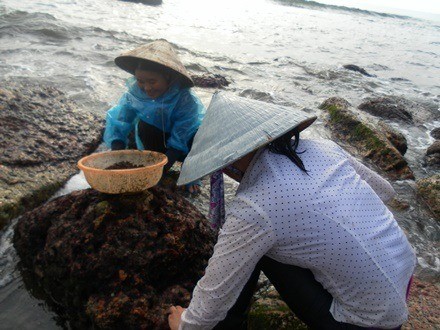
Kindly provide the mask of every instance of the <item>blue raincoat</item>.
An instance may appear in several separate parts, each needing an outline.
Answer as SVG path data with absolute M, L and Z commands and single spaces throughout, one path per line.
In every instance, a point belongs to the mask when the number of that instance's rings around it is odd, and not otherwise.
M 118 140 L 123 141 L 127 146 L 128 142 L 128 135 L 133 129 L 137 129 L 137 123 L 141 120 L 165 132 L 171 134 L 166 143 L 167 149 L 171 148 L 181 151 L 186 155 L 189 151 L 189 143 L 200 125 L 206 109 L 196 95 L 188 88 L 180 88 L 179 83 L 175 83 L 169 87 L 166 93 L 155 99 L 150 98 L 144 91 L 140 89 L 135 78 L 131 77 L 127 82 L 128 91 L 123 94 L 117 105 L 108 110 L 106 120 L 106 128 L 104 134 L 104 142 L 110 148 L 113 141 Z M 145 149 L 136 131 L 136 145 L 139 150 Z

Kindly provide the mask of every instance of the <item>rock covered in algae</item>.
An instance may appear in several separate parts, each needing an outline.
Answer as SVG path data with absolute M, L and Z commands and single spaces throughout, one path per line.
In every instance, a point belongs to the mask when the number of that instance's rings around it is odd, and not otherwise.
M 194 82 L 195 86 L 206 88 L 218 88 L 222 87 L 227 86 L 229 85 L 229 81 L 223 76 L 218 74 L 208 74 L 206 73 L 202 75 L 192 75 L 191 77 Z
M 424 201 L 432 213 L 434 217 L 437 221 L 440 221 L 440 174 L 437 174 L 430 177 L 422 179 L 417 181 L 417 193 L 420 198 Z
M 181 196 L 163 188 L 155 187 L 142 194 L 124 195 L 105 195 L 90 189 L 76 192 L 57 198 L 22 216 L 15 229 L 14 243 L 25 269 L 34 275 L 34 279 L 49 295 L 51 303 L 61 309 L 73 328 L 128 329 L 167 329 L 166 310 L 173 304 L 188 305 L 193 288 L 203 272 L 212 253 L 215 236 L 202 214 Z
M 269 287 L 266 291 L 260 294 L 253 304 L 249 312 L 248 325 L 248 329 L 255 330 L 277 329 L 278 330 L 305 330 L 309 328 L 297 317 L 293 313 L 282 299 L 277 291 L 273 287 Z
M 414 179 L 414 175 L 407 162 L 400 152 L 392 144 L 387 138 L 385 134 L 381 132 L 380 128 L 375 128 L 365 121 L 360 118 L 354 113 L 349 110 L 350 104 L 343 99 L 335 97 L 327 100 L 319 107 L 329 112 L 327 124 L 336 138 L 347 143 L 355 148 L 362 156 L 372 160 L 377 167 L 383 171 L 392 179 Z
M 50 86 L 40 86 L 29 82 L 1 81 L 0 86 L 0 227 L 11 219 L 45 201 L 73 175 L 77 173 L 76 162 L 82 157 L 92 152 L 100 144 L 104 124 L 104 120 L 91 111 L 80 108 L 58 89 Z
M 389 142 L 399 151 L 402 156 L 404 156 L 408 148 L 408 145 L 406 137 L 403 134 L 384 122 L 379 120 L 378 125 L 378 126 Z

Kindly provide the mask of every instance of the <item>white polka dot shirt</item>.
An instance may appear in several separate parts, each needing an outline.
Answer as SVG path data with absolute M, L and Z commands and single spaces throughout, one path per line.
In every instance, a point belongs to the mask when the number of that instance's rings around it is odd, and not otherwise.
M 220 231 L 218 240 L 204 276 L 197 284 L 189 307 L 182 315 L 181 329 L 210 329 L 223 319 L 236 300 L 260 258 L 265 255 L 282 263 L 294 265 L 312 270 L 316 280 L 333 296 L 330 312 L 337 321 L 368 327 L 392 328 L 400 325 L 407 319 L 408 313 L 405 298 L 407 286 L 414 269 L 416 261 L 414 252 L 392 214 L 383 203 L 394 195 L 394 190 L 388 182 L 347 154 L 335 143 L 325 140 L 301 140 L 297 151 L 306 150 L 300 156 L 308 172 L 304 173 L 285 156 L 272 153 L 265 148 L 257 153 L 249 166 L 237 191 L 236 198 L 227 209 L 226 222 Z

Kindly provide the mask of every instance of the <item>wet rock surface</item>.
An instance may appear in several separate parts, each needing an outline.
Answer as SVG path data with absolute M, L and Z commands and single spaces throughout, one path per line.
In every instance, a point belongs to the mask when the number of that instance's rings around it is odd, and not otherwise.
M 437 110 L 438 106 L 434 103 L 424 100 L 410 100 L 397 96 L 388 96 L 384 97 L 381 97 L 369 99 L 359 105 L 357 108 L 374 116 L 388 120 L 410 125 L 415 123 L 420 124 L 425 124 L 434 120 L 438 120 L 440 117 Z
M 423 200 L 431 211 L 434 217 L 438 221 L 440 221 L 440 174 L 437 174 L 430 177 L 422 179 L 417 181 L 417 193 L 419 197 Z
M 378 124 L 378 126 L 389 142 L 399 151 L 402 156 L 405 155 L 406 152 L 408 148 L 407 140 L 403 134 L 385 123 L 386 122 L 380 121 Z
M 391 179 L 395 180 L 402 179 L 414 179 L 414 175 L 407 162 L 393 144 L 387 139 L 387 135 L 381 132 L 380 128 L 373 127 L 368 123 L 359 118 L 354 112 L 350 111 L 350 104 L 345 100 L 337 97 L 326 100 L 320 107 L 328 112 L 327 125 L 335 138 L 349 145 L 361 156 L 369 159 L 382 171 Z
M 0 85 L 0 143 L 0 228 L 10 219 L 46 200 L 73 175 L 77 172 L 76 163 L 80 158 L 90 153 L 99 145 L 104 125 L 104 120 L 91 112 L 80 109 L 60 91 L 50 86 L 39 86 L 34 84 L 3 81 Z
M 426 152 L 425 159 L 425 163 L 426 165 L 431 167 L 440 169 L 440 140 L 436 140 L 431 146 L 429 146 Z
M 163 1 L 161 0 L 119 0 L 125 2 L 140 3 L 145 5 L 156 6 L 161 5 Z
M 430 134 L 434 139 L 439 140 L 440 140 L 440 127 L 438 128 L 436 128 L 431 131 Z
M 346 64 L 348 65 L 343 65 L 343 69 L 344 68 L 351 71 L 358 72 L 368 77 L 375 77 L 375 75 L 372 75 L 368 73 L 365 69 L 360 67 L 356 65 L 350 64 Z
M 391 120 L 397 120 L 408 124 L 413 123 L 413 117 L 411 113 L 407 110 L 405 104 L 396 99 L 384 97 L 370 100 L 360 104 L 358 108 L 367 112 L 375 116 Z
M 31 278 L 48 293 L 49 302 L 58 308 L 59 313 L 68 319 L 70 328 L 79 329 L 91 328 L 100 329 L 167 329 L 166 312 L 170 305 L 179 304 L 187 307 L 193 289 L 198 279 L 202 276 L 213 247 L 215 236 L 205 219 L 194 206 L 180 196 L 165 188 L 154 187 L 142 194 L 112 195 L 102 194 L 90 189 L 74 192 L 51 201 L 22 216 L 15 229 L 14 244 L 22 261 L 22 272 L 33 274 L 24 278 Z
M 230 82 L 223 76 L 218 74 L 204 74 L 202 75 L 191 75 L 191 77 L 194 82 L 195 86 L 206 88 L 218 88 L 228 86 Z

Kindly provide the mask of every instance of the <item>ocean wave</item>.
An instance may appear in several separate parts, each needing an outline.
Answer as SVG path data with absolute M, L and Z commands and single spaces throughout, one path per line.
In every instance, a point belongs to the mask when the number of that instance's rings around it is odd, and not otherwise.
M 284 5 L 288 5 L 302 8 L 323 9 L 327 9 L 343 11 L 352 13 L 367 14 L 365 15 L 379 16 L 391 18 L 410 19 L 410 17 L 408 16 L 393 14 L 379 12 L 350 7 L 334 5 L 320 3 L 320 2 L 305 0 L 272 0 Z
M 0 32 L 0 37 L 15 37 L 19 34 L 22 35 L 24 34 L 38 37 L 45 41 L 67 41 L 79 35 L 79 31 L 75 31 L 74 28 L 62 26 L 62 24 L 52 15 L 44 13 L 30 13 L 22 11 L 14 11 L 12 12 L 1 15 Z

